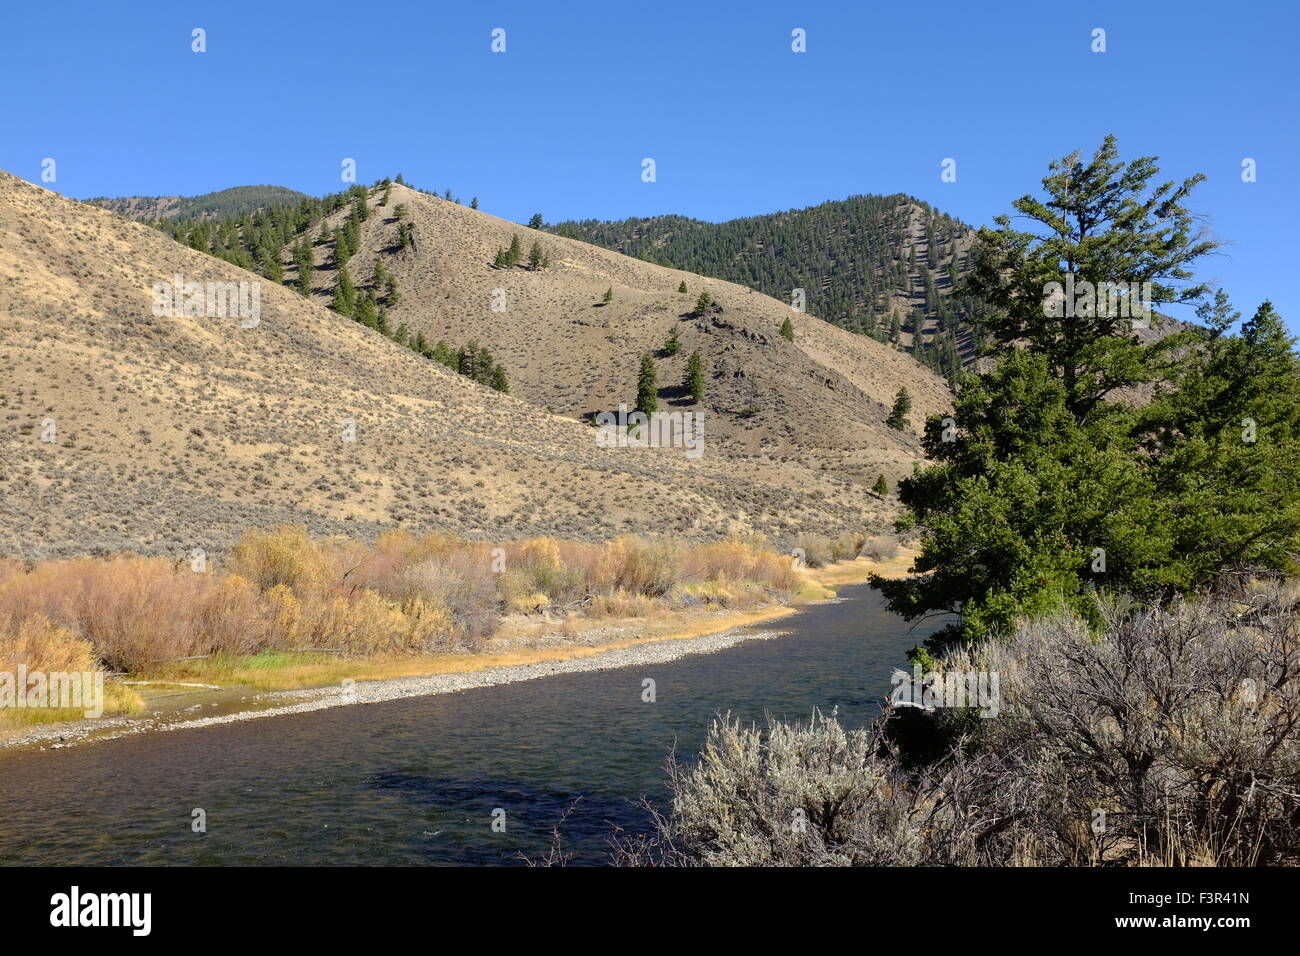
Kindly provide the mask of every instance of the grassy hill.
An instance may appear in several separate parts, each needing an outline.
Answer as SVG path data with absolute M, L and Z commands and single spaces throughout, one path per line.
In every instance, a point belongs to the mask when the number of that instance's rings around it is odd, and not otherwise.
M 775 334 L 782 307 L 756 293 L 709 279 L 725 310 L 704 320 L 682 319 L 677 273 L 575 242 L 547 237 L 554 265 L 542 274 L 492 269 L 492 248 L 520 227 L 398 187 L 391 198 L 407 205 L 415 239 L 406 253 L 391 253 L 398 224 L 390 214 L 374 215 L 365 236 L 370 259 L 391 258 L 410 325 L 493 341 L 522 399 L 475 384 L 374 330 L 323 307 L 333 275 L 319 268 L 314 299 L 186 246 L 152 228 L 0 174 L 0 507 L 0 551 L 36 556 L 119 551 L 178 554 L 227 546 L 243 529 L 296 520 L 317 533 L 347 532 L 363 538 L 392 525 L 486 537 L 528 533 L 599 537 L 629 531 L 708 537 L 750 530 L 782 535 L 880 529 L 894 510 L 849 476 L 909 468 L 916 454 L 914 438 L 882 429 L 883 399 L 900 380 L 915 386 L 917 414 L 945 403 L 943 384 L 903 355 L 814 320 L 799 320 L 793 345 Z M 636 359 L 674 323 L 711 358 L 713 403 L 706 455 L 689 461 L 680 450 L 599 448 L 592 427 L 565 415 L 628 398 Z M 254 328 L 230 318 L 154 316 L 154 285 L 178 274 L 197 282 L 261 281 L 261 319 Z M 746 417 L 736 405 L 748 379 L 757 382 L 761 410 Z M 487 309 L 492 287 L 506 287 L 512 306 L 501 316 Z M 618 305 L 597 309 L 594 301 L 612 283 Z M 358 281 L 366 278 L 367 254 L 357 253 Z M 662 382 L 677 377 L 667 361 Z
M 371 190 L 356 250 L 347 260 L 348 274 L 361 295 L 373 291 L 387 327 L 403 341 L 487 346 L 508 375 L 511 394 L 575 419 L 634 403 L 641 358 L 648 353 L 655 357 L 662 410 L 706 410 L 710 442 L 743 473 L 774 476 L 796 489 L 820 474 L 866 488 L 883 472 L 891 482 L 909 471 L 921 453 L 914 434 L 927 415 L 950 407 L 946 383 L 902 352 L 833 326 L 743 286 L 630 258 L 592 245 L 530 229 L 396 183 L 383 207 L 383 189 Z M 335 235 L 353 213 L 346 204 L 312 227 L 313 297 L 323 305 L 331 301 L 338 278 Z M 546 267 L 494 267 L 495 256 L 517 236 L 525 254 L 536 241 L 549 261 Z M 898 388 L 906 386 L 914 400 L 911 429 L 899 432 L 883 424 Z M 690 354 L 700 354 L 708 382 L 702 403 L 694 403 L 682 387 Z M 708 291 L 715 305 L 698 315 L 694 309 L 701 291 Z M 282 264 L 287 282 L 298 275 L 288 248 Z M 780 328 L 788 318 L 794 323 L 794 341 L 781 337 Z M 664 346 L 675 329 L 681 348 L 671 355 Z M 386 279 L 375 282 L 377 263 Z M 390 277 L 398 295 L 387 295 Z

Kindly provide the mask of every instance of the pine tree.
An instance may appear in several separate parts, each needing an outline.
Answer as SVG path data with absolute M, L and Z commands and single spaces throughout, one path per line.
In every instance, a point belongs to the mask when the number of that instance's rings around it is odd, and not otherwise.
M 302 296 L 309 297 L 311 293 L 314 270 L 314 255 L 310 240 L 305 237 L 299 245 L 295 255 L 295 262 L 298 272 L 298 290 Z
M 610 303 L 613 299 L 613 293 L 612 286 L 606 290 L 601 301 L 605 304 Z
M 369 328 L 379 328 L 378 319 L 378 312 L 374 301 L 368 293 L 363 293 L 359 298 L 356 307 L 356 321 Z
M 657 373 L 652 356 L 648 352 L 642 359 L 638 380 L 637 393 L 635 409 L 648 415 L 655 413 L 658 407 L 657 392 Z
M 699 352 L 695 351 L 690 356 L 683 385 L 689 390 L 694 402 L 698 403 L 702 401 L 705 393 L 706 381 L 702 362 Z
M 516 265 L 521 261 L 522 255 L 522 248 L 520 240 L 517 234 L 513 234 L 509 249 L 506 254 L 507 264 L 512 267 Z
M 503 393 L 509 393 L 509 387 L 505 371 L 499 364 L 493 367 L 490 381 L 489 383 L 492 388 Z
M 680 283 L 677 291 L 681 294 L 687 294 L 688 290 L 686 282 L 683 279 Z
M 499 247 L 495 256 L 493 266 L 498 269 L 507 268 L 509 264 L 508 259 L 508 254 L 505 248 Z
M 458 352 L 452 348 L 446 341 L 440 339 L 436 344 L 432 352 L 431 358 L 450 369 L 459 371 L 459 359 Z
M 476 196 L 471 198 L 470 208 L 478 210 L 478 197 Z
M 541 266 L 544 256 L 540 244 L 534 240 L 531 246 L 528 257 L 528 266 L 530 270 L 537 270 Z
M 790 318 L 787 315 L 780 328 L 780 335 L 792 343 L 794 340 L 794 328 Z
M 531 218 L 528 224 L 529 228 L 540 230 L 543 225 L 543 220 L 540 213 L 535 213 Z
M 708 290 L 703 290 L 698 297 L 694 310 L 694 314 L 698 315 L 702 315 L 713 306 L 713 300 Z
M 900 431 L 906 427 L 910 410 L 912 406 L 912 401 L 906 387 L 900 387 L 896 395 L 891 412 L 886 421 L 887 426 Z
M 355 311 L 355 291 L 346 266 L 340 266 L 336 280 L 336 283 L 330 308 L 342 315 L 352 317 Z
M 677 328 L 675 325 L 670 331 L 670 335 L 666 341 L 664 348 L 668 355 L 675 355 L 681 348 L 681 344 Z
M 888 483 L 884 475 L 880 474 L 872 489 L 875 493 L 883 497 L 889 495 L 889 488 Z

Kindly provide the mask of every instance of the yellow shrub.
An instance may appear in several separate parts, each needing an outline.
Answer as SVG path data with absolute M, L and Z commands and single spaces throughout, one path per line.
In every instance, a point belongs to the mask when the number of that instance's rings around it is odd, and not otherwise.
M 309 538 L 304 526 L 281 525 L 268 532 L 247 531 L 232 551 L 231 570 L 252 582 L 262 591 L 268 591 L 277 586 L 287 586 L 300 595 L 315 591 L 322 591 L 338 581 L 338 572 L 326 549 Z

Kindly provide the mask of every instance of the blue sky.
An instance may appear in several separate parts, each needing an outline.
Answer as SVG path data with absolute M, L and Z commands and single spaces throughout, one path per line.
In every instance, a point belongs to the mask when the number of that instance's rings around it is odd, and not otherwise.
M 1296 2 L 926 3 L 433 3 L 57 2 L 10 4 L 0 41 L 6 107 L 0 134 L 0 167 L 37 182 L 45 156 L 57 160 L 56 189 L 68 195 L 195 194 L 235 185 L 273 182 L 318 195 L 340 189 L 340 160 L 355 157 L 362 182 L 401 172 L 414 185 L 478 198 L 485 211 L 520 221 L 539 210 L 547 220 L 674 213 L 714 220 L 804 206 L 857 193 L 909 193 L 977 226 L 1038 185 L 1049 160 L 1117 133 L 1122 156 L 1159 155 L 1167 178 L 1207 173 L 1190 204 L 1228 246 L 1199 272 L 1223 285 L 1244 313 L 1268 297 L 1300 331 L 1300 271 L 1296 267 L 1300 196 L 1300 88 L 1294 51 L 1300 7 Z M 190 51 L 194 27 L 207 30 L 207 53 Z M 791 30 L 806 29 L 807 53 L 791 52 Z M 941 161 L 957 160 L 957 182 L 940 182 Z M 1107 52 L 1091 52 L 1093 28 L 1106 29 Z M 506 30 L 506 53 L 492 54 L 490 32 Z M 657 182 L 640 180 L 644 157 L 656 159 Z M 1258 181 L 1242 183 L 1240 163 L 1256 160 Z

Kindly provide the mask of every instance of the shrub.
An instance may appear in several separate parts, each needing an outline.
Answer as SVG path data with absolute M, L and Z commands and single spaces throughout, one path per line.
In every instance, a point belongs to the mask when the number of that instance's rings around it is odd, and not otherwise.
M 874 561 L 883 561 L 891 559 L 897 556 L 900 550 L 899 543 L 895 537 L 887 535 L 872 537 L 861 547 L 861 553 Z
M 1149 864 L 1279 865 L 1300 863 L 1300 629 L 1294 592 L 1271 586 L 1261 593 L 1220 593 L 1163 608 L 1104 601 L 1100 633 L 1069 611 L 1022 621 L 1006 639 L 939 660 L 934 667 L 956 674 L 983 671 L 1000 676 L 996 716 L 981 720 L 972 709 L 889 709 L 872 730 L 844 730 L 833 717 L 815 715 L 805 728 L 770 721 L 766 733 L 723 717 L 714 723 L 697 765 L 685 770 L 669 759 L 670 807 L 665 813 L 650 806 L 656 831 L 650 839 L 616 841 L 615 860 L 631 865 L 1010 865 Z M 943 758 L 916 770 L 902 762 L 888 732 L 904 716 L 952 732 Z

